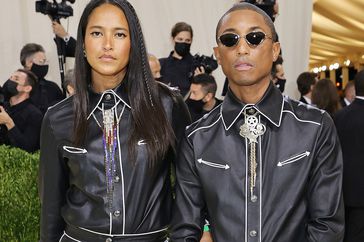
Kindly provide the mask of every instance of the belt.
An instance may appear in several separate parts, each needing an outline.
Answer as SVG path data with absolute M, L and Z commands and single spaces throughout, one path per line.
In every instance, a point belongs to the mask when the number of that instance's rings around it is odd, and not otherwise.
M 168 241 L 167 236 L 167 231 L 163 230 L 154 232 L 138 234 L 116 235 L 108 235 L 95 232 L 88 231 L 71 225 L 67 225 L 64 233 L 60 241 L 61 242 L 75 241 L 78 242 L 134 242 L 138 241 L 139 242 L 163 242 Z

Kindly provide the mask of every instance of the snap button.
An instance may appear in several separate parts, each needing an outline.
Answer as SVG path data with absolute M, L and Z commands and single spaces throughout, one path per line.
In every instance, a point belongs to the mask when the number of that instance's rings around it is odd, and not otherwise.
M 118 210 L 114 211 L 114 216 L 118 217 L 119 215 L 120 217 L 120 212 L 121 211 Z
M 106 94 L 105 96 L 105 100 L 109 101 L 110 99 L 111 101 L 111 94 Z
M 120 181 L 120 177 L 119 176 L 115 176 L 114 178 L 114 182 L 118 183 Z
M 257 231 L 255 230 L 251 230 L 249 233 L 250 236 L 252 237 L 256 237 L 257 235 Z
M 108 238 L 104 241 L 107 242 L 112 242 L 112 239 L 110 238 Z
M 251 198 L 251 201 L 255 203 L 258 199 L 259 198 L 255 195 L 254 194 Z
M 256 110 L 253 108 L 251 108 L 247 110 L 247 113 L 250 115 L 252 115 L 256 113 Z

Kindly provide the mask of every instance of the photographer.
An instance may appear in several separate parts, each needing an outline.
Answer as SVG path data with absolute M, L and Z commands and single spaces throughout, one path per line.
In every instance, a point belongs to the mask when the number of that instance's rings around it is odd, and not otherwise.
M 24 69 L 19 69 L 12 74 L 9 80 L 4 83 L 3 89 L 3 93 L 8 101 L 5 102 L 3 106 L 0 106 L 0 144 L 5 144 L 23 149 L 29 152 L 33 152 L 39 149 L 39 144 L 40 130 L 42 119 L 42 113 L 31 102 L 29 98 L 37 79 L 33 73 Z
M 190 88 L 190 94 L 186 102 L 190 112 L 191 116 L 193 122 L 201 118 L 205 114 L 209 112 L 220 104 L 222 101 L 216 98 L 215 96 L 217 88 L 217 85 L 214 77 L 206 73 L 202 73 L 193 77 L 192 82 Z
M 44 48 L 40 45 L 35 43 L 29 43 L 24 46 L 21 51 L 20 56 L 20 61 L 24 68 L 24 69 L 32 71 L 38 78 L 38 84 L 33 88 L 33 92 L 31 96 L 31 99 L 33 103 L 44 115 L 48 108 L 48 107 L 56 103 L 64 98 L 64 96 L 61 90 L 56 83 L 46 80 L 45 77 L 47 75 L 49 66 L 46 57 Z

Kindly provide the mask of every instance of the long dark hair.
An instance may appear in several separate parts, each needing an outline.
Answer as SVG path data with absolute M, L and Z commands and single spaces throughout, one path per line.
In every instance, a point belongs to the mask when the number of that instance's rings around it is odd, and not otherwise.
M 127 71 L 123 81 L 126 85 L 131 106 L 132 119 L 130 133 L 128 142 L 130 159 L 134 160 L 136 156 L 135 145 L 140 138 L 146 140 L 149 158 L 152 166 L 162 157 L 165 156 L 170 147 L 174 145 L 174 134 L 171 125 L 168 121 L 160 99 L 158 86 L 152 76 L 148 63 L 147 54 L 144 39 L 139 21 L 135 11 L 131 4 L 125 0 L 92 0 L 85 8 L 79 22 L 77 40 L 75 67 L 76 93 L 74 97 L 74 107 L 75 111 L 74 126 L 74 135 L 73 140 L 75 145 L 82 146 L 86 138 L 87 128 L 87 116 L 89 100 L 88 93 L 88 87 L 91 83 L 91 68 L 84 55 L 83 46 L 88 19 L 93 10 L 99 6 L 106 3 L 111 4 L 119 8 L 124 12 L 129 26 L 131 47 Z
M 312 91 L 312 104 L 315 104 L 317 107 L 326 111 L 332 116 L 340 109 L 339 95 L 337 91 L 337 89 L 333 82 L 329 79 L 320 79 L 315 85 Z

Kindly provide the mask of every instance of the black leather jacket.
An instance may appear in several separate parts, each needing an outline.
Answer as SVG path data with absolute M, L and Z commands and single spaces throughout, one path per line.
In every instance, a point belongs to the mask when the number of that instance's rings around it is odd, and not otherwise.
M 202 220 L 201 213 L 207 208 L 214 242 L 250 242 L 254 241 L 275 242 L 335 242 L 342 241 L 344 229 L 344 215 L 342 197 L 342 161 L 341 150 L 333 123 L 329 115 L 325 112 L 282 96 L 279 90 L 271 84 L 260 102 L 254 105 L 245 104 L 239 101 L 230 90 L 222 104 L 202 119 L 187 128 L 186 136 L 181 144 L 177 167 L 176 205 L 172 221 L 172 241 L 200 241 Z M 255 200 L 250 194 L 250 152 L 247 148 L 249 141 L 240 135 L 240 127 L 244 122 L 243 110 L 252 108 L 257 112 L 261 123 L 267 128 L 265 132 L 256 142 L 257 158 Z
M 146 146 L 144 141 L 140 140 L 137 145 L 137 157 L 134 164 L 128 160 L 128 140 L 131 118 L 131 108 L 124 88 L 121 86 L 114 91 L 106 91 L 100 95 L 89 91 L 90 112 L 88 132 L 85 147 L 73 147 L 71 140 L 74 114 L 73 107 L 73 97 L 68 98 L 49 109 L 44 119 L 41 134 L 40 181 L 41 215 L 41 241 L 78 241 L 130 241 L 163 241 L 166 236 L 166 230 L 170 222 L 172 196 L 170 182 L 170 165 L 174 158 L 172 150 L 155 168 L 156 172 L 152 173 L 148 167 Z M 97 107 L 110 102 L 114 105 L 117 101 L 117 113 L 121 118 L 118 129 L 118 143 L 116 153 L 116 175 L 114 179 L 113 206 L 111 210 L 108 208 L 104 162 L 104 151 L 102 137 L 102 130 L 97 123 L 102 123 L 102 113 Z M 181 137 L 189 120 L 189 114 L 180 95 L 172 95 L 168 90 L 161 90 L 161 98 L 168 118 L 172 124 L 176 136 Z

